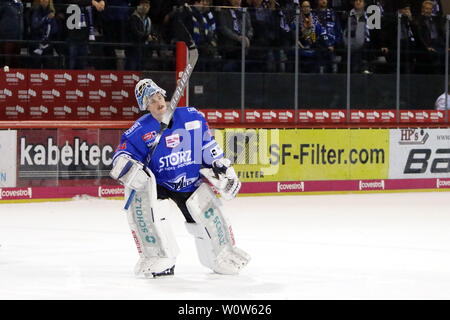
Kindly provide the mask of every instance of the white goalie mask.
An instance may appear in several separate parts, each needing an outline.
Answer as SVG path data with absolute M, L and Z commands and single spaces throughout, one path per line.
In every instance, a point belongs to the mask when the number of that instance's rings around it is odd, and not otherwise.
M 142 112 L 146 110 L 146 99 L 150 98 L 153 95 L 159 92 L 160 93 L 165 97 L 166 97 L 166 91 L 161 88 L 152 80 L 147 78 L 148 79 L 143 79 L 138 82 L 135 87 L 135 95 L 139 108 Z

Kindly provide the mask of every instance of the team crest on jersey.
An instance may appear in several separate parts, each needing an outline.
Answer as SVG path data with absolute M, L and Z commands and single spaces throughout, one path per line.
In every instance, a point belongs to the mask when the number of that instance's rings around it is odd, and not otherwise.
M 180 138 L 179 134 L 174 134 L 169 136 L 168 135 L 165 139 L 167 148 L 173 148 L 177 147 L 180 143 Z
M 173 190 L 179 190 L 188 186 L 197 181 L 198 179 L 197 177 L 193 178 L 187 178 L 185 173 L 184 173 L 169 181 L 165 182 L 165 184 L 171 188 Z
M 151 131 L 153 132 L 149 132 L 142 136 L 143 141 L 146 143 L 150 143 L 157 135 L 156 131 Z

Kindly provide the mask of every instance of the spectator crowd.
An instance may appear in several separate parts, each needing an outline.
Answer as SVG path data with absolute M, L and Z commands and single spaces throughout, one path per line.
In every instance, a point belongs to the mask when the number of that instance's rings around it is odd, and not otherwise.
M 337 73 L 346 71 L 347 53 L 351 55 L 351 71 L 355 73 L 391 73 L 396 71 L 398 14 L 400 14 L 400 48 L 402 73 L 443 73 L 445 57 L 445 22 L 441 0 L 220 0 L 10 0 L 0 0 L 0 64 L 12 67 L 37 68 L 156 70 L 174 70 L 174 42 L 186 39 L 186 28 L 201 52 L 197 71 L 240 71 L 242 54 L 246 55 L 246 70 L 250 72 L 293 72 L 296 53 L 299 57 L 301 73 Z M 370 5 L 381 17 L 380 29 L 372 25 L 372 12 L 366 10 Z

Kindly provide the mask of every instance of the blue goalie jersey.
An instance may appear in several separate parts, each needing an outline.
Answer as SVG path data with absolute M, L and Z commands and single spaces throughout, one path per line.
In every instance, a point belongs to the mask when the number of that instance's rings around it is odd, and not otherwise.
M 138 119 L 128 130 L 123 133 L 120 143 L 114 154 L 113 159 L 125 154 L 143 163 L 154 173 L 157 184 L 175 192 L 193 192 L 200 184 L 200 174 L 199 170 L 203 167 L 210 167 L 213 161 L 223 157 L 223 151 L 215 140 L 204 117 L 194 107 L 176 107 L 170 125 L 164 132 L 152 155 L 149 148 L 155 140 L 160 128 L 160 124 L 151 114 L 147 114 Z

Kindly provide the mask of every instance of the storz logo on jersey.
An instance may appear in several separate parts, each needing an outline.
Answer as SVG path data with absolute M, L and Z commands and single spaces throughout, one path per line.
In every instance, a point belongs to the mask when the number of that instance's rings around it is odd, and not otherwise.
M 173 148 L 177 147 L 180 143 L 180 138 L 179 134 L 174 134 L 169 136 L 168 135 L 165 139 L 167 148 Z
M 182 164 L 185 165 L 192 163 L 191 150 L 185 150 L 187 151 L 174 152 L 167 156 L 165 156 L 159 159 L 160 169 L 177 166 Z
M 167 182 L 164 182 L 173 190 L 180 190 L 192 184 L 198 180 L 198 178 L 186 178 L 186 174 L 184 173 L 181 175 L 180 175 L 173 179 Z

